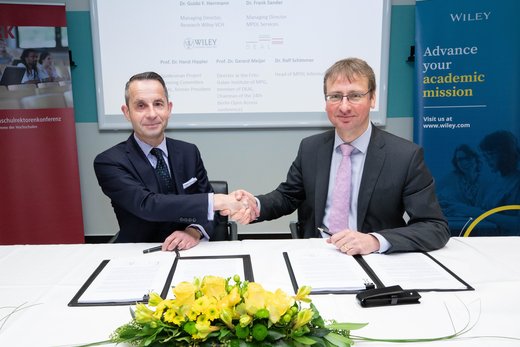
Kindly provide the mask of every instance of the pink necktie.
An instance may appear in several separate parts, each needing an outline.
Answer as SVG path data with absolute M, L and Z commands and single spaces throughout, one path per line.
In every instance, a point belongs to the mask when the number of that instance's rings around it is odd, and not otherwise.
M 350 155 L 354 148 L 354 147 L 344 142 L 340 147 L 343 156 L 337 172 L 336 178 L 333 190 L 333 194 L 331 210 L 329 220 L 329 228 L 330 232 L 335 233 L 348 228 L 348 221 L 350 205 L 351 172 L 351 160 Z

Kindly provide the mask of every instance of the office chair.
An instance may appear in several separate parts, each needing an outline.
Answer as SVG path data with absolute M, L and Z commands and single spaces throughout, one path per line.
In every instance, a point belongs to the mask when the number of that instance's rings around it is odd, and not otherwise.
M 237 225 L 234 221 L 229 221 L 228 216 L 221 216 L 219 212 L 215 212 L 213 225 L 214 231 L 213 235 L 210 241 L 238 240 L 238 236 Z M 228 194 L 228 186 L 227 181 L 209 181 L 215 193 L 220 194 Z
M 292 239 L 298 239 L 302 238 L 300 231 L 300 227 L 298 222 L 292 221 L 291 221 L 289 225 L 291 236 Z

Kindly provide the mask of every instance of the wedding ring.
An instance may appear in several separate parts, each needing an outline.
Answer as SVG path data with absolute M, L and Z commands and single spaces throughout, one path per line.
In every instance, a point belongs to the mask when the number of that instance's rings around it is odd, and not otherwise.
M 348 247 L 347 244 L 344 244 L 341 248 L 342 251 L 347 252 L 348 251 Z

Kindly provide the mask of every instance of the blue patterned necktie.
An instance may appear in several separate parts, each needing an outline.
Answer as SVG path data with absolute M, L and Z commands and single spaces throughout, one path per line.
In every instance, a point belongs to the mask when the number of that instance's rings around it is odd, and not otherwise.
M 170 173 L 165 161 L 161 150 L 157 148 L 153 148 L 150 153 L 157 158 L 157 164 L 155 170 L 157 174 L 161 188 L 162 193 L 173 193 L 173 181 L 170 175 Z

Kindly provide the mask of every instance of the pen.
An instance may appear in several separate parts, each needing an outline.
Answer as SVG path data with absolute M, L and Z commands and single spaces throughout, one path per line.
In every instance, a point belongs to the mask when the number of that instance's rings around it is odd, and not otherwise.
M 162 246 L 155 246 L 157 247 L 153 247 L 143 250 L 144 255 L 145 254 L 153 252 L 160 251 L 162 248 Z
M 317 227 L 317 229 L 318 231 L 326 234 L 330 236 L 332 236 L 332 234 L 327 227 L 323 226 L 321 227 Z

